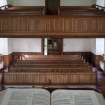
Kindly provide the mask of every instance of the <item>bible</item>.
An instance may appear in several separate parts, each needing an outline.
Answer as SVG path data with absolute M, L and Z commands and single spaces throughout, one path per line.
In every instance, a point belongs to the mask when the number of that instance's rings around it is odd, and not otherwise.
M 1 105 L 105 105 L 105 101 L 101 94 L 98 93 L 92 90 L 71 90 L 59 89 L 55 90 L 51 93 L 48 91 L 44 89 L 7 89 L 4 95 L 2 100 Z

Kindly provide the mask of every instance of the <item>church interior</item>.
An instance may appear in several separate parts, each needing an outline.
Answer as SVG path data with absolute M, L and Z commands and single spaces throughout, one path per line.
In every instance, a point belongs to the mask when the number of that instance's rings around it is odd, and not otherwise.
M 105 0 L 29 0 L 0 0 L 0 105 L 105 105 Z

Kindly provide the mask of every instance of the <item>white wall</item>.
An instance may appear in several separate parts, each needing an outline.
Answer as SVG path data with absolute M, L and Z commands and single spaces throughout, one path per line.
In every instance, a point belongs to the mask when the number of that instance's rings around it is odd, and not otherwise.
M 0 54 L 7 55 L 8 55 L 8 38 L 0 38 Z
M 61 6 L 89 6 L 96 3 L 96 0 L 61 0 Z
M 12 38 L 8 38 L 8 53 L 11 54 L 12 52 Z
M 10 38 L 9 41 L 9 52 L 41 52 L 41 38 Z
M 14 52 L 41 52 L 41 39 L 39 38 L 23 38 L 25 39 L 21 38 L 10 38 L 8 42 L 9 42 L 9 48 L 8 46 L 9 50 L 9 53 Z M 90 39 L 86 39 L 80 38 L 81 39 L 68 38 L 70 39 L 66 38 L 63 40 L 63 51 L 66 52 L 80 52 L 91 51 L 91 46 Z
M 91 52 L 94 54 L 96 54 L 96 38 L 91 38 L 90 40 L 91 48 Z
M 22 5 L 27 6 L 44 6 L 45 4 L 45 0 L 8 0 L 8 3 L 12 4 L 11 3 L 15 5 L 19 5 L 22 6 L 20 5 L 24 6 Z M 61 6 L 86 6 L 91 5 L 96 3 L 96 0 L 61 0 Z
M 19 6 L 45 6 L 45 0 L 8 0 L 8 3 Z
M 65 38 L 63 41 L 63 51 L 66 52 L 80 52 L 91 51 L 91 46 L 90 39 L 78 38 L 80 39 L 72 38 Z
M 9 54 L 13 52 L 41 52 L 41 38 L 8 38 L 10 39 L 6 38 L 0 38 L 0 54 L 8 55 Z M 82 38 L 77 39 L 75 38 L 65 38 L 63 41 L 63 51 L 66 52 L 83 52 L 90 51 L 97 55 L 104 54 L 105 54 L 105 43 L 103 38 L 90 38 L 86 39 Z

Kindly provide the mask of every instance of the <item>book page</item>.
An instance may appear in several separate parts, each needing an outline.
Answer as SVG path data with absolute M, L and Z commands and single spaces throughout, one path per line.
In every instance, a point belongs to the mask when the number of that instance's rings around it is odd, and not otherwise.
M 94 105 L 94 104 L 91 97 L 88 95 L 75 95 L 75 105 Z
M 47 90 L 46 92 L 44 91 L 39 91 L 41 92 L 35 91 L 33 92 L 32 101 L 32 105 L 50 105 L 50 94 Z
M 94 91 L 84 90 L 56 90 L 56 91 L 52 93 L 51 100 L 51 104 L 54 105 L 101 105 L 98 100 L 96 95 Z
M 50 103 L 50 93 L 47 91 L 43 89 L 8 89 L 5 95 L 1 105 L 49 105 Z

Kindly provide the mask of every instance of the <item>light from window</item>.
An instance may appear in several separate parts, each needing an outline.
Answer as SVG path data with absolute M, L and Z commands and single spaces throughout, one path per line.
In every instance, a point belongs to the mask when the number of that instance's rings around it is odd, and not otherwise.
M 103 7 L 105 7 L 105 0 L 96 0 L 96 5 Z
M 7 0 L 0 0 L 0 9 L 2 10 L 6 8 L 7 8 Z
M 104 38 L 96 38 L 96 55 L 103 55 L 104 53 Z

